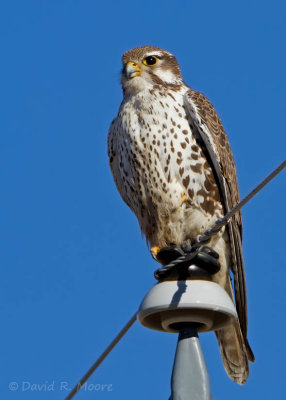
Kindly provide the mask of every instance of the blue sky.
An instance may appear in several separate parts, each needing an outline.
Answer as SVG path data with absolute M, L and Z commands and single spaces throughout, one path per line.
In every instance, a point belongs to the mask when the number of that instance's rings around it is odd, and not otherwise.
M 247 194 L 256 184 L 285 158 L 285 70 L 286 6 L 284 1 L 176 1 L 159 1 L 33 0 L 11 0 L 1 4 L 0 27 L 2 40 L 0 85 L 1 89 L 1 256 L 0 297 L 1 301 L 0 396 L 6 399 L 62 399 L 68 394 L 62 381 L 73 387 L 136 310 L 143 296 L 154 283 L 153 272 L 157 266 L 150 256 L 134 217 L 118 194 L 109 171 L 106 141 L 109 124 L 116 114 L 122 97 L 119 81 L 122 53 L 131 48 L 147 44 L 163 47 L 175 54 L 181 66 L 185 81 L 192 87 L 203 92 L 211 100 L 222 119 L 235 155 L 241 195 Z M 286 275 L 284 250 L 285 220 L 285 171 L 243 209 L 244 227 L 244 245 L 249 307 L 249 339 L 256 357 L 246 386 L 239 387 L 225 375 L 213 333 L 200 335 L 209 370 L 213 396 L 217 399 L 281 398 L 285 392 L 285 335 Z M 92 386 L 80 392 L 77 399 L 167 399 L 170 393 L 169 384 L 176 342 L 176 335 L 153 332 L 136 323 L 89 381 Z M 9 382 L 16 382 L 17 390 L 9 389 Z M 108 384 L 110 389 L 98 390 L 99 386 Z

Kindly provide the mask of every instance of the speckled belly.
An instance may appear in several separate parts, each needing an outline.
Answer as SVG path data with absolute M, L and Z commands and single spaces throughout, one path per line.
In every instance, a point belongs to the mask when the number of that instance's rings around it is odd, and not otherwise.
M 120 121 L 121 127 L 116 130 L 121 133 L 117 145 L 119 158 L 118 167 L 122 183 L 122 192 L 128 193 L 128 204 L 137 216 L 143 233 L 152 244 L 166 244 L 183 240 L 187 237 L 197 235 L 207 228 L 213 221 L 222 215 L 222 209 L 217 186 L 210 167 L 192 132 L 192 122 L 187 118 L 183 102 L 182 94 L 173 92 L 162 96 L 158 94 L 150 93 L 151 99 L 141 94 L 137 96 L 123 106 L 120 112 Z

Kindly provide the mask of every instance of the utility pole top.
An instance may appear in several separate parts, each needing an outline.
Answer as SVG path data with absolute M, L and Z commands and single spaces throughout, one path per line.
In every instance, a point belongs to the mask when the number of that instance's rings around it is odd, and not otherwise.
M 171 381 L 171 396 L 169 400 L 211 400 L 210 383 L 207 369 L 197 332 L 204 332 L 219 329 L 231 323 L 237 316 L 235 305 L 229 296 L 223 288 L 209 279 L 187 279 L 185 280 L 168 280 L 160 282 L 153 286 L 142 301 L 137 314 L 137 318 L 142 325 L 150 329 L 168 332 L 179 333 L 177 346 Z
M 141 304 L 138 311 L 137 318 L 142 325 L 150 329 L 175 333 L 179 333 L 182 327 L 195 322 L 198 332 L 205 332 L 219 329 L 231 323 L 232 319 L 237 317 L 236 309 L 233 302 L 225 291 L 217 284 L 209 280 L 190 280 L 181 281 L 166 281 L 160 282 L 153 286 L 146 295 Z

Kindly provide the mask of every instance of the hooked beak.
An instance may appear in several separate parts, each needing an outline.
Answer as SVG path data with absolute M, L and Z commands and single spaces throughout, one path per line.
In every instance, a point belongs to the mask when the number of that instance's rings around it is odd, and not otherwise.
M 141 71 L 139 65 L 132 61 L 131 61 L 127 63 L 125 69 L 126 77 L 129 79 L 131 79 L 135 77 L 140 75 Z

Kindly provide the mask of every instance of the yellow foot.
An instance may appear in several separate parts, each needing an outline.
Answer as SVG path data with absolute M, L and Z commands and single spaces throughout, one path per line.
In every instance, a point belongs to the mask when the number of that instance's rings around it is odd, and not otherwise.
M 181 206 L 186 202 L 188 201 L 188 198 L 185 193 L 182 193 L 181 196 Z
M 156 257 L 158 253 L 161 249 L 161 247 L 157 246 L 152 246 L 150 250 L 153 257 L 156 258 Z

